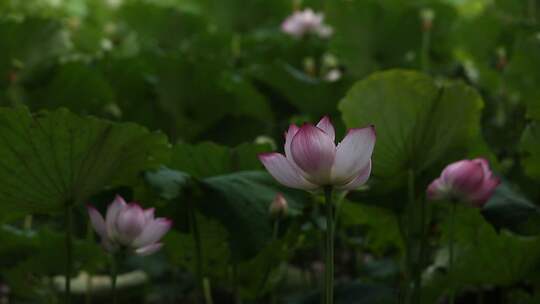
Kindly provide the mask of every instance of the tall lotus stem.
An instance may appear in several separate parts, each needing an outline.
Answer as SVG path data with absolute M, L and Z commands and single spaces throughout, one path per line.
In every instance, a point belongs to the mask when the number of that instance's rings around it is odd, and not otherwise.
M 326 231 L 325 264 L 325 304 L 333 304 L 333 300 L 334 276 L 334 207 L 332 199 L 333 192 L 332 187 L 325 187 L 324 191 L 325 193 L 326 215 L 326 222 L 327 224 Z
M 449 234 L 449 261 L 448 261 L 450 277 L 452 277 L 453 266 L 454 262 L 454 240 L 455 220 L 456 208 L 457 202 L 453 201 L 451 205 L 450 221 Z M 454 284 L 450 284 L 449 304 L 454 304 L 455 296 L 455 292 L 453 287 L 452 285 Z
M 65 237 L 66 263 L 65 266 L 65 295 L 66 303 L 69 304 L 71 303 L 71 279 L 70 279 L 72 268 L 72 205 L 69 201 L 65 206 L 65 230 L 66 228 Z
M 113 300 L 112 303 L 115 304 L 117 303 L 117 276 L 118 270 L 116 253 L 115 255 L 114 253 L 110 255 L 110 268 L 111 284 L 111 288 Z

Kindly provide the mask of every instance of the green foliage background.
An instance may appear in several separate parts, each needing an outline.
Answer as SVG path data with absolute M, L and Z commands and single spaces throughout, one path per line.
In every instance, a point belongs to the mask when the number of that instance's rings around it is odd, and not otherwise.
M 107 275 L 107 260 L 92 232 L 84 205 L 92 202 L 103 212 L 116 193 L 156 208 L 158 215 L 174 219 L 174 229 L 166 236 L 164 250 L 149 258 L 131 257 L 120 266 L 122 274 L 142 270 L 147 276 L 143 283 L 122 289 L 121 303 L 198 303 L 194 243 L 189 218 L 198 220 L 202 242 L 202 272 L 212 286 L 216 303 L 317 303 L 321 256 L 319 245 L 324 224 L 319 210 L 322 200 L 319 196 L 283 188 L 265 172 L 256 157 L 257 153 L 282 150 L 283 132 L 290 123 L 315 122 L 323 115 L 330 115 L 340 138 L 348 128 L 375 124 L 378 135 L 372 177 L 366 186 L 345 196 L 341 205 L 337 241 L 337 297 L 339 303 L 394 303 L 399 286 L 410 277 L 408 258 L 415 255 L 419 231 L 425 231 L 428 250 L 421 259 L 422 295 L 425 304 L 442 300 L 451 288 L 459 291 L 458 303 L 532 303 L 540 299 L 540 208 L 540 1 L 531 0 L 324 0 L 36 0 L 14 1 L 0 1 L 0 265 L 0 286 L 8 286 L 9 303 L 59 303 L 62 289 L 55 282 L 64 271 L 62 210 L 68 204 L 73 206 L 76 242 L 74 278 L 82 272 L 98 277 Z M 488 158 L 503 184 L 482 211 L 458 208 L 457 267 L 448 272 L 448 209 L 445 203 L 428 204 L 429 223 L 424 228 L 417 215 L 427 184 L 451 161 L 480 156 Z M 328 40 L 309 36 L 298 40 L 280 32 L 280 24 L 297 6 L 323 12 L 334 33 Z M 288 216 L 276 230 L 267 208 L 277 192 L 283 192 L 291 207 Z M 107 301 L 108 291 L 90 293 L 84 284 L 74 292 L 79 303 Z M 407 201 L 407 180 L 413 175 L 415 204 Z M 427 10 L 433 13 L 432 25 L 428 28 L 421 17 Z M 342 76 L 334 81 L 326 77 L 331 70 L 339 70 Z

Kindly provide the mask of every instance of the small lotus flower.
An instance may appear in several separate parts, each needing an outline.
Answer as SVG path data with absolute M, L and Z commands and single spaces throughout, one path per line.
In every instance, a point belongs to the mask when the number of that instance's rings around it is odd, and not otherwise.
M 476 207 L 482 207 L 491 196 L 500 182 L 499 178 L 495 177 L 489 167 L 488 160 L 481 158 L 470 160 L 461 160 L 448 165 L 442 172 L 441 176 L 433 181 L 428 187 L 427 192 L 427 197 L 432 200 L 451 199 L 463 200 L 471 204 Z
M 278 193 L 270 205 L 269 210 L 270 214 L 275 217 L 282 217 L 287 215 L 288 209 L 288 205 L 287 201 L 284 196 L 280 193 Z
M 323 23 L 324 17 L 323 13 L 316 13 L 311 9 L 308 8 L 302 11 L 296 11 L 290 16 L 286 18 L 281 27 L 282 31 L 294 37 L 298 38 L 302 37 L 307 34 L 315 34 L 322 38 L 326 38 L 330 37 L 333 33 L 333 29 L 329 26 Z
M 106 250 L 110 252 L 115 252 L 121 248 L 125 248 L 132 251 L 136 254 L 141 256 L 153 254 L 163 246 L 159 241 L 166 232 L 171 228 L 172 222 L 164 218 L 154 218 L 154 208 L 143 210 L 138 204 L 134 203 L 127 204 L 122 197 L 117 195 L 114 201 L 108 207 L 105 219 L 102 216 L 93 206 L 88 206 L 88 211 L 91 221 L 93 227 L 100 237 L 103 245 Z
M 312 191 L 321 189 L 326 186 L 331 186 L 339 190 L 352 190 L 365 183 L 370 176 L 371 168 L 371 156 L 374 148 L 376 136 L 374 126 L 350 129 L 344 139 L 335 147 L 335 130 L 329 118 L 326 116 L 321 119 L 317 125 L 305 124 L 300 128 L 293 124 L 289 128 L 285 135 L 285 155 L 278 153 L 265 153 L 259 155 L 259 159 L 272 176 L 279 182 L 288 187 Z

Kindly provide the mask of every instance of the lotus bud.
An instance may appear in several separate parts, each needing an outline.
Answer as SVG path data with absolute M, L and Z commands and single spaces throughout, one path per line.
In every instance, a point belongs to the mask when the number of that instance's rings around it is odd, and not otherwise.
M 420 18 L 422 22 L 422 30 L 425 31 L 429 31 L 431 30 L 433 25 L 433 21 L 435 18 L 435 14 L 434 10 L 427 8 L 420 10 Z
M 489 199 L 500 182 L 499 178 L 495 177 L 489 167 L 488 160 L 481 158 L 470 160 L 461 160 L 448 165 L 442 172 L 441 176 L 433 181 L 428 187 L 427 192 L 428 199 L 435 200 L 447 199 L 452 200 L 458 200 L 466 202 L 475 207 L 481 208 Z
M 269 211 L 272 216 L 277 218 L 286 216 L 288 212 L 288 205 L 287 201 L 284 196 L 280 193 L 277 193 L 275 197 L 271 204 L 270 203 Z

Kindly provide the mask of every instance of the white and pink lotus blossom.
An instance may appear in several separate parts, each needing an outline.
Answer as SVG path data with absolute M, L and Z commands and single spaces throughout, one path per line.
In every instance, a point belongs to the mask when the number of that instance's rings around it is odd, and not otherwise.
M 427 189 L 427 197 L 432 200 L 450 199 L 451 200 L 462 200 L 476 207 L 482 207 L 489 199 L 500 182 L 499 178 L 494 176 L 490 169 L 488 161 L 482 157 L 470 160 L 462 160 L 452 163 L 444 168 L 441 175 L 430 184 Z
M 357 188 L 368 180 L 371 170 L 371 158 L 375 143 L 376 137 L 374 126 L 350 129 L 344 139 L 336 147 L 335 140 L 335 130 L 329 118 L 326 116 L 321 119 L 317 125 L 305 124 L 300 128 L 293 124 L 289 128 L 285 135 L 285 155 L 278 153 L 265 153 L 259 155 L 259 159 L 272 176 L 279 182 L 288 187 L 312 191 L 319 190 L 325 187 L 330 186 L 339 190 L 352 190 Z
M 88 206 L 88 212 L 94 229 L 100 237 L 103 245 L 106 250 L 112 253 L 122 249 L 127 249 L 138 255 L 149 255 L 159 250 L 163 245 L 158 241 L 168 232 L 172 225 L 172 221 L 165 218 L 154 218 L 154 207 L 144 210 L 136 203 L 131 203 L 127 204 L 121 196 L 117 195 L 115 199 L 108 207 L 105 218 L 92 206 Z
M 315 34 L 322 38 L 326 38 L 330 37 L 333 33 L 333 29 L 329 26 L 323 23 L 324 19 L 324 15 L 321 13 L 316 13 L 311 9 L 308 8 L 302 11 L 297 11 L 285 19 L 281 26 L 282 31 L 296 38 L 300 38 L 307 34 Z

